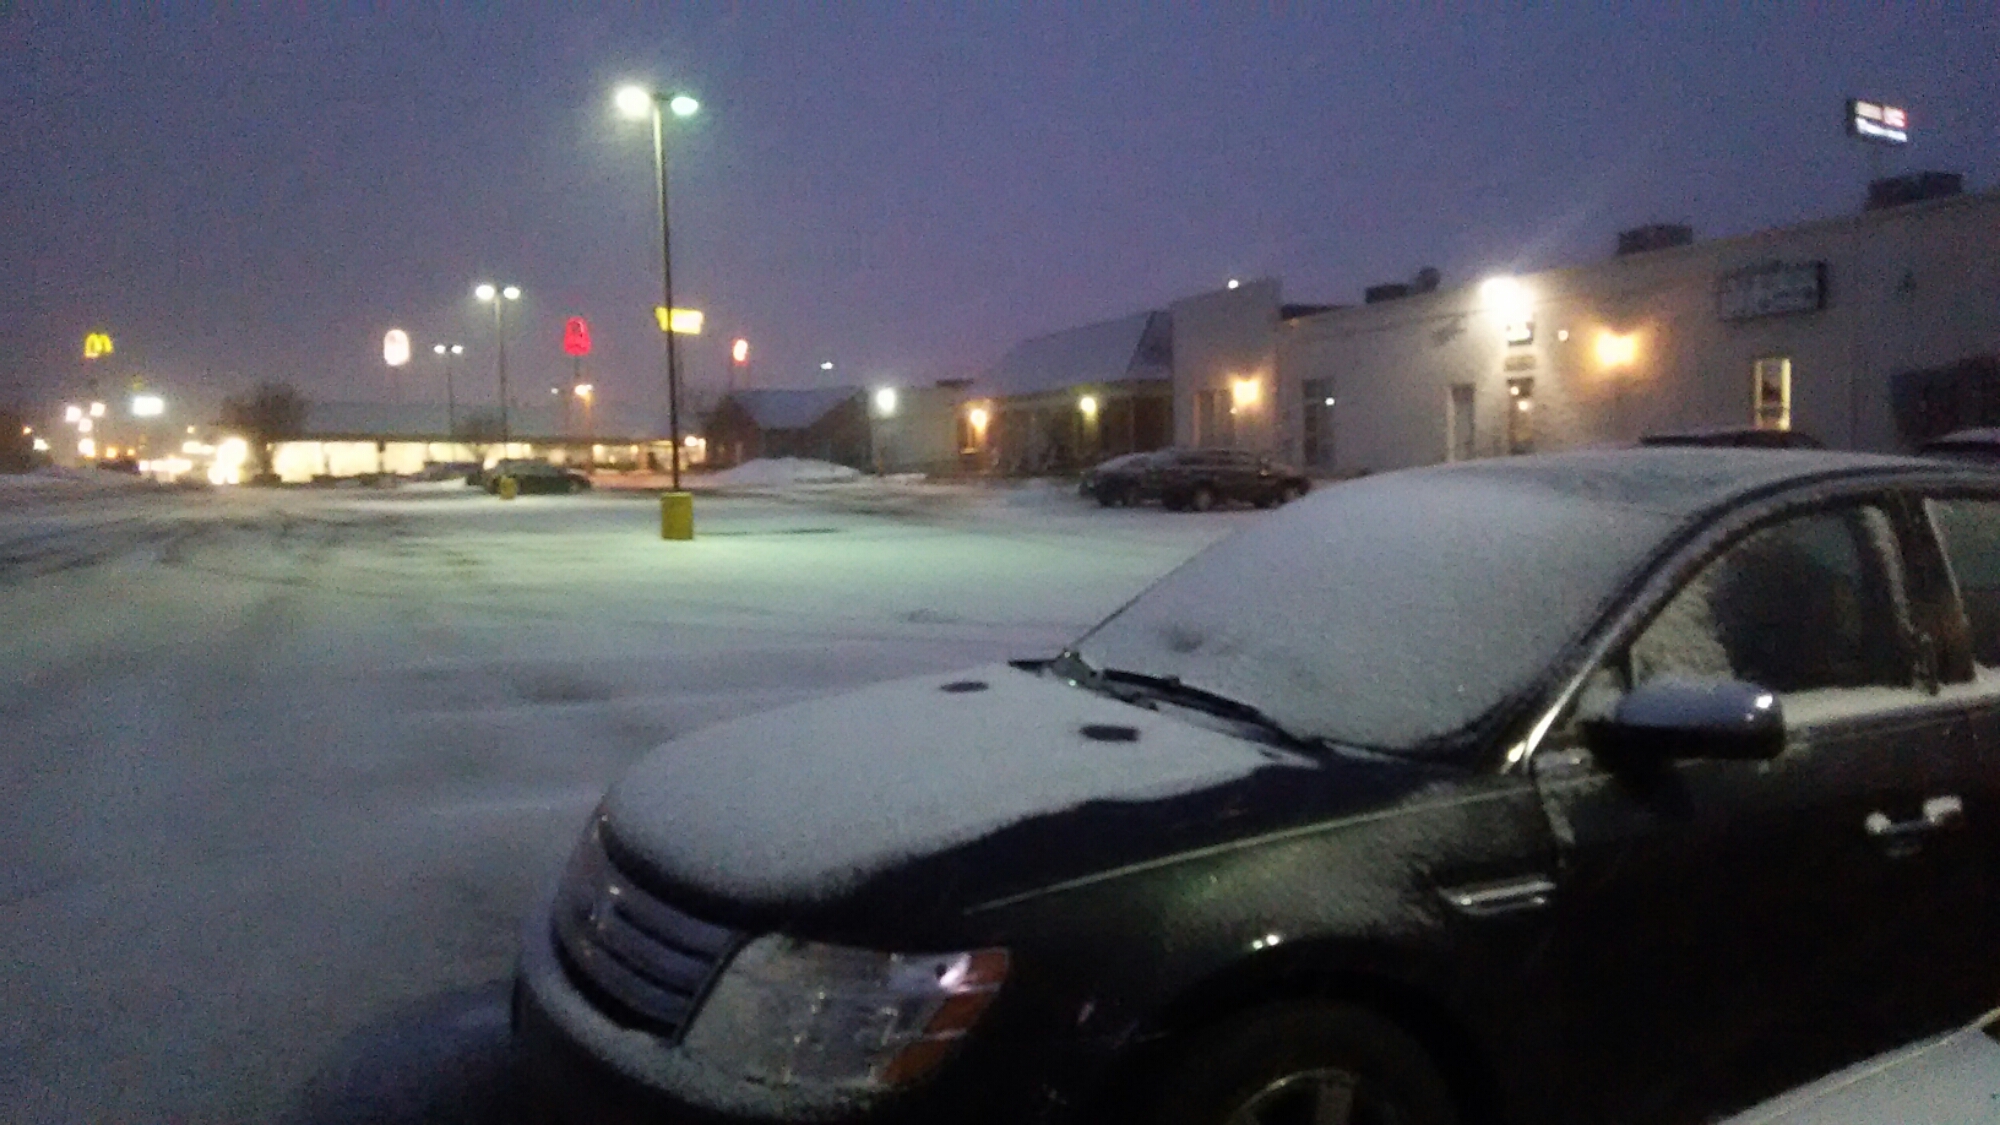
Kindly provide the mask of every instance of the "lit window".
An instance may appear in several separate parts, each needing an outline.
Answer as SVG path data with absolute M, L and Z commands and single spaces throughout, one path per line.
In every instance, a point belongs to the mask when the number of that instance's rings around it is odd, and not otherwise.
M 1765 357 L 1753 362 L 1753 422 L 1756 428 L 1762 430 L 1788 431 L 1791 427 L 1791 362 L 1789 357 Z

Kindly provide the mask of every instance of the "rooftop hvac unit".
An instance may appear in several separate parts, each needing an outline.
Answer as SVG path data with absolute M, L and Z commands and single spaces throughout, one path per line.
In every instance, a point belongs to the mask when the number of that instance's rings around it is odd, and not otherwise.
M 1690 245 L 1694 240 L 1694 232 L 1691 226 L 1683 224 L 1652 224 L 1620 232 L 1617 237 L 1616 256 L 1622 256 Z

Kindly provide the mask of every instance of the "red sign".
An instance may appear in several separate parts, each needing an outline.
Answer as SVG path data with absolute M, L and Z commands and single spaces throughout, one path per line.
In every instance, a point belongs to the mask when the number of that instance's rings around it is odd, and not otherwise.
M 563 347 L 565 354 L 575 357 L 582 357 L 588 355 L 591 349 L 591 342 L 587 323 L 583 317 L 570 317 L 566 322 L 564 330 Z

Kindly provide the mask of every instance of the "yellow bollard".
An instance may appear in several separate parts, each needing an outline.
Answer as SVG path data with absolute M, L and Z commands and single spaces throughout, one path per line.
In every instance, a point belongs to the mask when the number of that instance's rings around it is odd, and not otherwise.
M 661 537 L 665 540 L 692 540 L 694 533 L 694 520 L 691 493 L 683 492 L 662 492 L 661 497 Z
M 500 477 L 497 487 L 497 496 L 503 500 L 514 500 L 518 494 L 518 480 L 514 476 L 509 475 Z

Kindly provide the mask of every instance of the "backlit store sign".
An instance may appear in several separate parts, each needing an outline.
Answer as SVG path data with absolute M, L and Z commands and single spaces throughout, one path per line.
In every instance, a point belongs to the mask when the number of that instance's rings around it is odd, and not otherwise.
M 1848 99 L 1847 104 L 1846 126 L 1849 135 L 1881 143 L 1899 145 L 1909 143 L 1907 111 L 1901 108 L 1857 99 Z
M 1798 263 L 1771 262 L 1726 273 L 1717 279 L 1716 296 L 1718 316 L 1726 322 L 1820 310 L 1825 306 L 1826 286 L 1826 264 L 1823 260 Z

